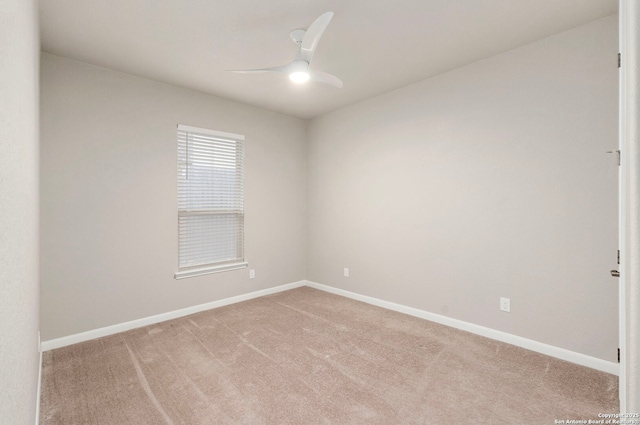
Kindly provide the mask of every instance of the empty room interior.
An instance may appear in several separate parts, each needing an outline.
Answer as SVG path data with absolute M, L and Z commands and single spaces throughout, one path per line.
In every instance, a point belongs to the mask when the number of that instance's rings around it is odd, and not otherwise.
M 637 369 L 637 274 L 634 238 L 633 166 L 623 146 L 638 120 L 625 120 L 625 77 L 637 74 L 637 2 L 623 0 L 345 1 L 7 0 L 0 13 L 2 146 L 1 231 L 2 256 L 0 422 L 14 424 L 513 424 L 600 423 L 640 423 Z

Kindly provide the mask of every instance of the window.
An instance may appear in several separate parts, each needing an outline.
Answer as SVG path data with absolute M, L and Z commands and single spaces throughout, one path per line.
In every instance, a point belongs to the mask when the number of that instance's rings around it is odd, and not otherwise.
M 179 259 L 178 270 L 175 275 L 176 279 L 245 267 L 247 264 L 244 260 L 243 159 L 244 136 L 179 125 L 178 130 L 178 241 Z

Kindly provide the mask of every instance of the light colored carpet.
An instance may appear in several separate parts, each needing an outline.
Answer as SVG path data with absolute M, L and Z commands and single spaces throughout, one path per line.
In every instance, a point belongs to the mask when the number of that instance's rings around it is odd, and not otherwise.
M 304 287 L 44 353 L 41 425 L 103 424 L 107 425 L 294 424 L 437 424 L 553 424 L 555 419 L 597 419 L 598 414 L 618 411 L 618 382 L 617 377 L 454 329 L 306 287 Z

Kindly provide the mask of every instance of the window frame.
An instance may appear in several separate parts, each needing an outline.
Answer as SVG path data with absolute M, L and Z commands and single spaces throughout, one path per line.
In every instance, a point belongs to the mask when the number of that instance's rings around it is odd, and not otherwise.
M 173 278 L 178 279 L 245 268 L 249 264 L 245 261 L 244 252 L 244 147 L 245 136 L 243 135 L 183 125 L 179 124 L 177 128 L 177 195 L 178 199 L 177 218 L 178 254 L 178 266 Z M 224 140 L 226 142 L 231 141 L 236 143 L 236 155 L 234 164 L 235 168 L 240 168 L 235 172 L 240 174 L 235 177 L 240 181 L 235 181 L 233 191 L 239 191 L 239 195 L 235 194 L 235 199 L 240 198 L 240 209 L 235 208 L 181 208 L 180 201 L 181 196 L 188 197 L 188 189 L 181 193 L 181 147 L 184 142 L 185 156 L 182 167 L 188 167 L 189 134 Z M 215 261 L 193 265 L 181 265 L 181 218 L 195 216 L 199 214 L 229 215 L 232 210 L 231 214 L 238 214 L 240 223 L 236 228 L 237 232 L 235 235 L 238 245 L 237 251 L 238 255 L 235 259 Z M 185 141 L 181 142 L 181 133 L 185 133 Z M 215 154 L 211 156 L 215 161 Z

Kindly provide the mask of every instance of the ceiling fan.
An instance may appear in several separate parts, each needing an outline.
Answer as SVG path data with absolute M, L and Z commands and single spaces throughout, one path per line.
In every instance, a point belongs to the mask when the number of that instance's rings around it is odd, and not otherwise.
M 311 24 L 307 30 L 299 29 L 293 30 L 290 34 L 291 38 L 297 46 L 297 51 L 294 60 L 288 64 L 281 66 L 260 69 L 232 70 L 232 72 L 248 74 L 274 72 L 287 74 L 292 81 L 296 83 L 303 83 L 309 80 L 318 82 L 333 86 L 341 89 L 344 83 L 337 77 L 327 73 L 310 69 L 310 64 L 316 49 L 318 43 L 325 30 L 333 17 L 333 12 L 326 12 L 319 17 Z

